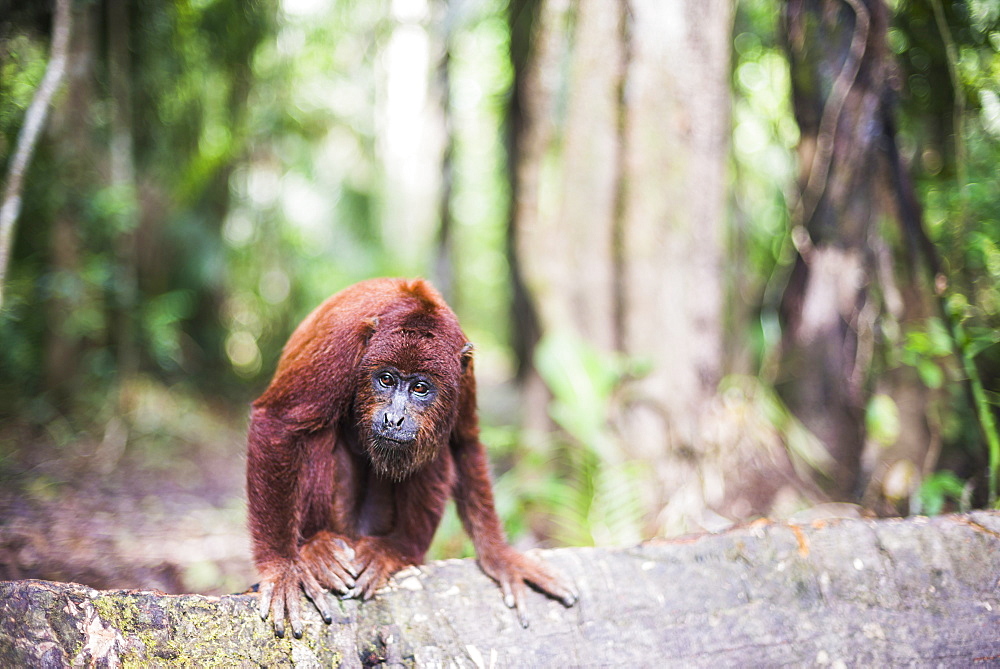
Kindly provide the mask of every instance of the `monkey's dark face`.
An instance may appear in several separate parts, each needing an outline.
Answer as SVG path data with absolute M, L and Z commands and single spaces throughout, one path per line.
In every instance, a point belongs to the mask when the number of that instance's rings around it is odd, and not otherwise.
M 443 415 L 448 413 L 448 399 L 452 395 L 440 380 L 427 373 L 402 370 L 389 365 L 379 367 L 369 375 L 361 394 L 366 396 L 361 408 L 363 412 L 358 417 L 361 438 L 373 466 L 378 473 L 394 480 L 402 480 L 435 458 L 444 440 L 440 429 Z
M 436 459 L 446 445 L 456 420 L 460 384 L 468 349 L 460 329 L 434 320 L 424 323 L 430 316 L 406 312 L 401 315 L 384 314 L 374 321 L 358 370 L 354 417 L 361 442 L 375 471 L 398 482 Z
M 424 414 L 433 404 L 437 394 L 437 388 L 429 376 L 421 373 L 405 374 L 392 367 L 385 367 L 375 372 L 371 381 L 372 393 L 375 399 L 375 408 L 371 417 L 371 435 L 373 440 L 384 442 L 387 448 L 412 446 L 417 439 Z
M 454 423 L 457 392 L 457 379 L 427 371 L 434 367 L 425 364 L 405 366 L 398 359 L 372 364 L 359 380 L 355 419 L 361 442 L 375 471 L 381 475 L 398 481 L 404 479 L 436 458 L 446 442 Z

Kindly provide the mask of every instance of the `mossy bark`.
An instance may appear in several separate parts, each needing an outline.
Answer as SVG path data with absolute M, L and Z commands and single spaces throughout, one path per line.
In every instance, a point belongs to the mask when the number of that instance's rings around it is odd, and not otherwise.
M 582 599 L 570 610 L 537 594 L 529 600 L 531 627 L 522 629 L 494 586 L 469 559 L 438 562 L 398 574 L 392 587 L 371 602 L 342 601 L 336 621 L 326 626 L 309 607 L 305 637 L 278 639 L 256 612 L 256 595 L 167 595 L 146 591 L 98 591 L 81 585 L 36 581 L 0 582 L 0 666 L 452 666 L 467 667 L 580 666 L 756 666 L 834 664 L 845 666 L 970 666 L 1000 658 L 1000 594 L 996 586 L 1000 565 L 1000 513 L 981 512 L 965 515 L 889 520 L 825 520 L 800 524 L 763 522 L 722 533 L 651 542 L 629 549 L 562 549 L 545 557 L 574 580 Z

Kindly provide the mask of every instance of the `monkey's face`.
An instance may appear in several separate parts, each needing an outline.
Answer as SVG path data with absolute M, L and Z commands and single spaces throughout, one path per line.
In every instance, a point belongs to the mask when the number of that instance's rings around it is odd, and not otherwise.
M 382 365 L 369 374 L 361 393 L 367 400 L 362 405 L 363 414 L 358 417 L 360 432 L 369 457 L 377 472 L 395 480 L 401 480 L 435 458 L 443 443 L 442 423 L 450 412 L 446 406 L 453 393 L 442 387 L 442 380 L 424 372 L 403 370 L 391 365 Z
M 371 334 L 359 368 L 354 416 L 361 441 L 376 472 L 398 482 L 434 460 L 445 446 L 456 421 L 458 390 L 462 371 L 461 354 L 463 343 L 460 331 L 450 333 L 440 326 L 437 330 L 394 326 L 383 319 L 381 325 Z
M 371 380 L 371 389 L 376 405 L 371 417 L 371 435 L 374 440 L 388 442 L 388 446 L 412 446 L 417 439 L 423 416 L 427 409 L 433 405 L 438 390 L 428 375 L 420 373 L 405 374 L 393 367 L 385 367 L 376 371 Z

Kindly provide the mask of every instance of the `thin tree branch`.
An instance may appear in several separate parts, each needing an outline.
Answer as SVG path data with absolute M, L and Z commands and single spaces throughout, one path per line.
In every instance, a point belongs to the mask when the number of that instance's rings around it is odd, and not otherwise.
M 945 50 L 949 76 L 953 89 L 953 120 L 954 146 L 956 169 L 956 178 L 961 196 L 962 211 L 961 222 L 964 227 L 965 221 L 965 207 L 968 198 L 965 194 L 965 186 L 967 182 L 967 165 L 963 128 L 965 112 L 965 97 L 962 87 L 961 79 L 957 70 L 957 65 L 959 58 L 956 45 L 946 19 L 942 5 L 940 0 L 931 0 L 936 25 L 939 31 Z
M 71 26 L 71 0 L 56 0 L 53 22 L 53 33 L 50 57 L 44 76 L 25 115 L 24 122 L 18 136 L 15 151 L 8 167 L 0 211 L 0 308 L 3 304 L 5 281 L 13 244 L 15 224 L 21 208 L 24 179 L 38 140 L 47 118 L 51 100 L 60 86 L 65 74 Z
M 855 24 L 848 54 L 825 102 L 817 134 L 817 146 L 808 170 L 806 182 L 791 211 L 791 239 L 801 256 L 808 262 L 814 244 L 806 227 L 824 194 L 833 162 L 833 154 L 836 135 L 846 99 L 856 83 L 863 59 L 866 54 L 871 22 L 869 10 L 858 0 L 845 0 L 855 14 Z

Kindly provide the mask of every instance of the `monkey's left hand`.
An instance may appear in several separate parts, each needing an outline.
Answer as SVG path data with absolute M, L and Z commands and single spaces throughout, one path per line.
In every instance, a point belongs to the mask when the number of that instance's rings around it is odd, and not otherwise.
M 417 559 L 406 556 L 389 541 L 380 537 L 362 537 L 355 544 L 355 555 L 354 565 L 358 573 L 353 588 L 346 595 L 366 600 L 372 599 L 378 589 L 385 585 L 392 574 L 408 566 L 418 563 Z
M 578 595 L 563 577 L 542 562 L 520 553 L 507 545 L 503 545 L 496 550 L 479 557 L 480 566 L 485 573 L 499 584 L 503 595 L 505 604 L 510 608 L 516 609 L 519 621 L 523 628 L 529 627 L 526 612 L 525 596 L 527 583 L 566 606 L 571 608 L 578 600 Z
M 346 595 L 355 587 L 355 579 L 359 572 L 356 562 L 356 552 L 346 537 L 327 531 L 320 531 L 301 547 L 300 552 L 301 559 L 310 569 L 320 584 L 337 594 Z

